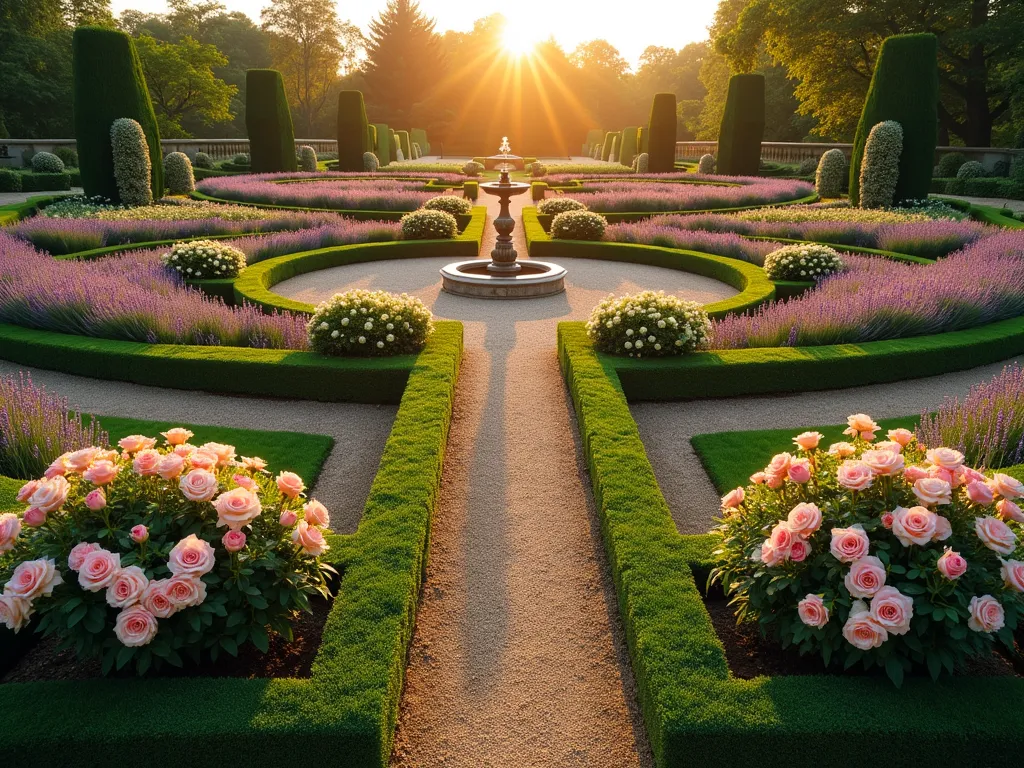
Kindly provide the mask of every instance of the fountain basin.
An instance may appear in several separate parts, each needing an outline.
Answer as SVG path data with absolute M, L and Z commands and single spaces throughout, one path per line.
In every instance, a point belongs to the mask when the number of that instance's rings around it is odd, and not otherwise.
M 512 182 L 504 183 L 500 182 L 484 182 L 479 184 L 479 188 L 491 195 L 506 196 L 510 197 L 519 195 L 524 193 L 531 188 L 531 184 L 523 182 Z
M 567 271 L 557 264 L 533 260 L 517 261 L 519 269 L 511 273 L 497 273 L 489 269 L 491 262 L 486 259 L 475 259 L 446 265 L 440 270 L 444 290 L 452 294 L 480 298 L 534 298 L 555 295 L 565 291 L 564 280 Z

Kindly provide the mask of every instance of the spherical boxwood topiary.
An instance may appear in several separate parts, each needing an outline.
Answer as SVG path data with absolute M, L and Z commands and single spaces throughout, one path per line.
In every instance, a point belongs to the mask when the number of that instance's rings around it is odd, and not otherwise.
M 369 291 L 357 289 L 336 295 L 317 306 L 308 324 L 310 347 L 320 354 L 336 356 L 385 356 L 414 353 L 422 349 L 433 330 L 432 314 L 418 298 L 404 294 L 398 295 L 382 291 Z
M 900 171 L 900 157 L 903 146 L 903 130 L 899 123 L 892 121 L 885 121 L 874 126 L 868 136 L 859 178 L 860 196 L 860 208 L 880 208 L 889 207 L 893 204 Z
M 537 207 L 539 213 L 549 215 L 557 215 L 561 213 L 573 211 L 584 211 L 588 209 L 585 204 L 569 197 L 560 196 L 552 198 L 546 199 L 539 202 Z
M 187 155 L 181 152 L 171 152 L 164 159 L 164 176 L 170 195 L 187 195 L 195 190 L 195 180 L 192 165 Z
M 317 169 L 317 156 L 314 148 L 307 145 L 299 146 L 299 170 L 306 172 L 315 172 Z
M 557 214 L 551 222 L 550 233 L 553 238 L 557 239 L 594 241 L 601 240 L 604 235 L 607 222 L 605 218 L 599 214 L 584 210 L 572 210 Z
M 377 156 L 371 152 L 366 152 L 362 154 L 364 171 L 373 173 L 379 171 L 379 162 Z
M 55 149 L 54 154 L 63 162 L 66 167 L 73 167 L 77 168 L 79 163 L 78 154 L 76 149 L 68 147 L 59 147 Z
M 472 203 L 464 198 L 452 196 L 438 196 L 427 201 L 422 205 L 422 209 L 444 211 L 455 216 L 462 215 L 469 215 L 472 211 Z
M 421 209 L 405 215 L 401 220 L 403 239 L 408 240 L 435 239 L 451 239 L 455 237 L 458 231 L 458 223 L 455 217 L 449 212 L 438 210 Z
M 969 161 L 969 158 L 964 154 L 960 152 L 952 152 L 941 157 L 938 163 L 936 171 L 939 178 L 955 178 L 961 166 Z
M 463 166 L 462 171 L 466 176 L 475 177 L 480 175 L 485 169 L 484 165 L 475 161 L 469 161 Z
M 715 158 L 710 154 L 705 154 L 699 159 L 698 166 L 698 173 L 708 175 L 713 174 L 715 169 Z
M 238 153 L 233 156 L 231 163 L 235 165 L 250 165 L 251 160 L 249 153 Z
M 210 169 L 214 169 L 214 162 L 212 157 L 208 153 L 202 152 L 198 152 L 195 156 L 193 163 L 194 168 Z
M 65 164 L 59 157 L 54 154 L 47 152 L 38 152 L 31 158 L 31 165 L 34 172 L 41 173 L 63 173 L 65 169 Z
M 151 187 L 151 163 L 147 141 L 141 125 L 135 120 L 128 118 L 120 118 L 112 122 L 111 131 L 111 143 L 115 178 L 122 203 L 131 207 L 149 205 L 153 200 L 153 193 Z
M 170 251 L 162 256 L 162 260 L 166 267 L 188 280 L 199 279 L 212 279 L 236 277 L 246 266 L 246 256 L 242 251 L 220 242 L 209 240 L 199 240 L 175 244 Z
M 961 165 L 956 174 L 956 179 L 967 179 L 982 178 L 987 175 L 986 169 L 980 162 L 974 161 L 969 161 Z
M 809 176 L 816 173 L 816 170 L 820 161 L 820 158 L 805 158 L 799 165 L 797 171 L 797 175 L 804 177 L 805 176 Z
M 841 197 L 848 173 L 848 164 L 845 154 L 840 149 L 833 149 L 824 153 L 818 163 L 816 174 L 816 190 L 819 197 L 828 199 Z
M 712 328 L 709 317 L 700 304 L 660 292 L 647 291 L 637 294 L 618 297 L 610 296 L 595 307 L 586 326 L 588 334 L 599 350 L 633 357 L 657 357 L 683 354 L 694 351 L 707 343 Z
M 764 270 L 768 277 L 773 280 L 800 281 L 816 281 L 844 270 L 845 265 L 838 252 L 828 246 L 813 244 L 801 244 L 783 247 L 770 253 L 765 257 Z
M 539 162 L 535 162 L 530 164 L 529 169 L 530 167 L 531 176 L 536 177 L 542 177 L 547 175 L 547 169 L 545 165 Z
M 649 154 L 645 152 L 638 155 L 637 157 L 636 172 L 639 174 L 644 174 L 648 173 L 649 167 Z

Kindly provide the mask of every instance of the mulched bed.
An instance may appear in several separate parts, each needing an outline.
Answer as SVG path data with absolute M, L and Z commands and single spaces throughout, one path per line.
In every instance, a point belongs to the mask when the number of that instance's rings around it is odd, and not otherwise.
M 206 660 L 198 665 L 187 662 L 185 667 L 180 669 L 165 664 L 160 670 L 148 673 L 146 677 L 195 677 L 263 679 L 268 678 L 309 678 L 313 661 L 320 647 L 323 630 L 333 601 L 315 597 L 310 600 L 312 613 L 301 612 L 292 623 L 294 641 L 288 642 L 279 635 L 272 635 L 268 652 L 264 654 L 248 643 L 240 649 L 238 658 L 222 653 L 216 662 Z M 0 680 L 0 684 L 28 682 L 86 680 L 102 678 L 100 661 L 96 659 L 78 660 L 73 650 L 57 651 L 58 639 L 52 637 L 40 639 Z M 114 672 L 110 677 L 135 678 L 135 674 L 129 667 L 119 672 Z

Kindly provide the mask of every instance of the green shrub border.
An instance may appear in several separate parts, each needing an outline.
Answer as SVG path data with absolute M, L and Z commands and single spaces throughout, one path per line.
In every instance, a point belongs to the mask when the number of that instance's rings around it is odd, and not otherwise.
M 0 226 L 12 225 L 23 219 L 37 214 L 41 209 L 67 195 L 43 195 L 28 198 L 26 201 L 0 206 Z
M 607 358 L 596 354 L 581 323 L 561 323 L 558 332 L 558 354 L 571 394 L 593 486 L 602 537 L 610 564 L 647 731 L 659 767 L 759 765 L 768 766 L 855 766 L 882 744 L 888 765 L 907 766 L 958 760 L 974 765 L 1014 764 L 1024 746 L 1024 725 L 1016 715 L 1024 701 L 1024 682 L 1013 678 L 963 678 L 934 683 L 916 679 L 906 681 L 901 691 L 880 678 L 819 676 L 737 679 L 731 676 L 723 649 L 704 606 L 696 580 L 706 578 L 714 537 L 679 535 L 655 477 L 619 381 Z
M 13 725 L 0 733 L 0 750 L 10 764 L 122 765 L 137 762 L 140 744 L 145 744 L 146 765 L 175 768 L 183 755 L 199 756 L 202 764 L 322 766 L 326 757 L 332 765 L 348 768 L 384 768 L 388 763 L 404 677 L 407 650 L 411 639 L 426 560 L 431 517 L 436 504 L 462 346 L 462 324 L 443 322 L 413 367 L 356 534 L 332 537 L 330 558 L 344 574 L 309 679 L 111 679 L 0 685 L 0 712 L 10 714 Z M 316 744 L 314 749 L 296 748 L 296 744 Z
M 641 221 L 658 216 L 679 215 L 694 215 L 729 214 L 769 207 L 779 207 L 810 204 L 818 201 L 819 197 L 815 194 L 803 198 L 787 201 L 729 208 L 723 208 L 696 210 L 633 212 L 600 212 L 610 224 Z M 551 214 L 536 214 L 546 229 L 550 224 Z

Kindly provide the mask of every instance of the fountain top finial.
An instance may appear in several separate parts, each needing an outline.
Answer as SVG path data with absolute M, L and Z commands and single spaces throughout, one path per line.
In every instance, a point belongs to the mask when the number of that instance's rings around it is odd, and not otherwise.
M 507 136 L 502 137 L 502 142 L 499 150 L 501 153 L 506 155 L 510 153 L 511 151 L 510 145 Z

